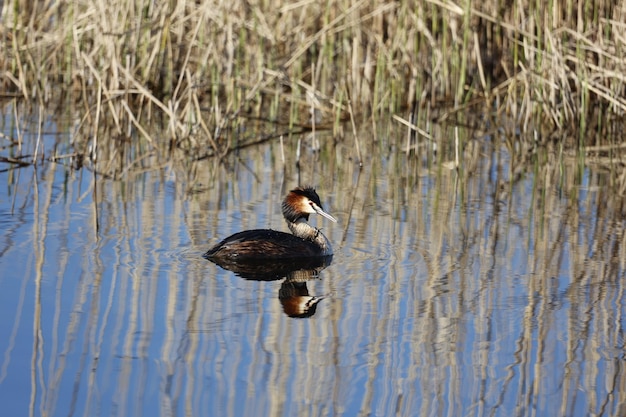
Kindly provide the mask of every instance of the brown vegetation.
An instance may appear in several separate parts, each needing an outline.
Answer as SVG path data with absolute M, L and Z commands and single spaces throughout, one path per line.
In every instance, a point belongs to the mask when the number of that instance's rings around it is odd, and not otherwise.
M 101 0 L 88 1 L 12 0 L 5 2 L 0 22 L 0 43 L 4 53 L 0 60 L 0 84 L 5 95 L 44 109 L 69 108 L 78 121 L 75 152 L 107 160 L 131 137 L 139 149 L 183 149 L 192 155 L 222 155 L 239 145 L 301 130 L 327 128 L 341 136 L 340 122 L 347 120 L 382 122 L 394 115 L 423 130 L 430 122 L 474 123 L 479 119 L 506 118 L 512 132 L 533 132 L 547 138 L 556 131 L 574 138 L 574 148 L 599 144 L 585 141 L 599 135 L 612 136 L 615 120 L 621 121 L 626 109 L 626 6 L 622 1 L 578 2 L 472 2 L 343 0 L 284 2 L 272 0 L 219 2 L 204 0 L 187 1 Z M 241 126 L 259 122 L 270 122 L 266 135 L 247 137 Z

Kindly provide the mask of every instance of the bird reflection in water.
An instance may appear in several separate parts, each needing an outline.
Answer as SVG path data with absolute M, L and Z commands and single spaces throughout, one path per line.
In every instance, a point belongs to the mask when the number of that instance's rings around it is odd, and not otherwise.
M 319 279 L 319 273 L 332 263 L 332 255 L 320 257 L 296 258 L 281 260 L 251 261 L 238 261 L 230 259 L 221 259 L 207 258 L 224 269 L 231 271 L 245 280 L 264 281 L 274 281 L 284 279 L 279 290 L 278 297 L 284 312 L 288 316 L 294 318 L 307 318 L 313 316 L 316 312 L 318 303 L 329 296 L 328 294 L 319 296 L 310 295 L 307 285 L 308 281 Z
M 310 295 L 307 286 L 307 281 L 318 278 L 319 270 L 299 270 L 290 272 L 281 285 L 279 292 L 279 299 L 283 308 L 284 313 L 288 316 L 294 318 L 307 318 L 312 316 L 316 313 L 317 304 L 329 295 L 316 296 Z

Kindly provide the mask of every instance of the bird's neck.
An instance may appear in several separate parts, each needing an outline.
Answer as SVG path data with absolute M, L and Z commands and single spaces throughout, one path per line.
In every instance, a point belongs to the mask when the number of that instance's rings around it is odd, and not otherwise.
M 293 235 L 305 240 L 310 241 L 320 247 L 323 252 L 328 255 L 332 254 L 332 250 L 329 241 L 319 229 L 308 224 L 304 218 L 300 218 L 293 222 L 287 221 L 288 226 Z
M 299 218 L 294 222 L 287 221 L 288 226 L 292 234 L 303 239 L 313 241 L 321 232 L 316 228 L 307 223 L 303 218 Z

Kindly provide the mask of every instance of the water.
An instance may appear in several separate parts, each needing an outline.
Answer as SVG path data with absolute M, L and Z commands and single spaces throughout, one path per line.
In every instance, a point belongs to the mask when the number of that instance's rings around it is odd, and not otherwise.
M 562 164 L 537 163 L 512 170 L 509 154 L 485 137 L 459 174 L 424 159 L 439 157 L 424 151 L 421 158 L 408 157 L 391 146 L 368 151 L 361 173 L 354 162 L 350 139 L 334 148 L 322 134 L 322 153 L 313 153 L 305 144 L 301 171 L 295 168 L 293 144 L 287 144 L 285 166 L 277 143 L 245 149 L 228 159 L 228 167 L 207 159 L 183 168 L 174 162 L 154 171 L 130 173 L 120 180 L 95 178 L 89 170 L 71 171 L 58 163 L 0 172 L 0 310 L 0 414 L 15 416 L 127 416 L 131 415 L 280 416 L 549 415 L 554 416 L 625 415 L 624 334 L 624 199 L 610 186 L 610 174 L 568 161 Z M 312 218 L 334 245 L 333 263 L 303 279 L 246 280 L 203 259 L 200 255 L 220 239 L 240 230 L 263 227 L 285 230 L 279 206 L 284 193 L 297 184 L 315 184 L 325 209 L 340 221 Z M 289 302 L 322 298 L 307 318 L 290 317 Z

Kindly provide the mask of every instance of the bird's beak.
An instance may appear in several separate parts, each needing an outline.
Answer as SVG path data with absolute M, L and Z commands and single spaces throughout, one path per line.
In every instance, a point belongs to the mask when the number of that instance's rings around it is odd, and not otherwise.
M 312 204 L 312 206 L 316 213 L 336 223 L 337 221 L 334 217 L 322 210 L 322 208 L 315 204 Z

